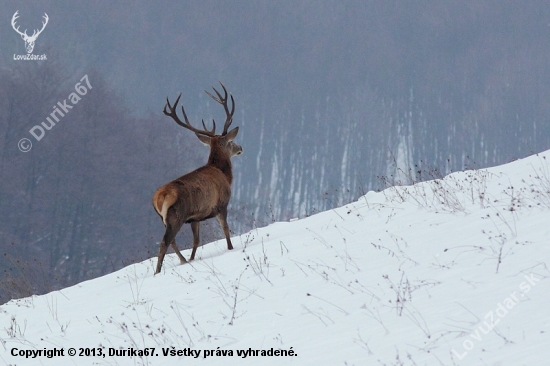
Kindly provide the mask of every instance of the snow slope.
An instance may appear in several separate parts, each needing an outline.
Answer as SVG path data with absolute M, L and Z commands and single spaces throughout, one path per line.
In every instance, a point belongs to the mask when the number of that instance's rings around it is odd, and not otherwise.
M 379 193 L 371 192 L 352 204 L 296 221 L 276 223 L 232 239 L 236 250 L 227 251 L 223 240 L 202 246 L 196 261 L 180 266 L 174 254 L 167 257 L 161 274 L 153 276 L 156 257 L 117 272 L 46 295 L 14 300 L 0 307 L 0 364 L 35 365 L 170 365 L 175 364 L 226 365 L 547 365 L 550 358 L 550 273 L 547 263 L 550 259 L 550 151 L 490 169 L 454 173 L 444 178 L 407 187 L 393 187 Z M 63 348 L 63 354 L 52 358 L 37 354 Z M 130 350 L 142 350 L 134 356 L 122 355 Z M 76 357 L 67 355 L 71 347 L 77 351 Z M 108 355 L 118 349 L 120 355 Z

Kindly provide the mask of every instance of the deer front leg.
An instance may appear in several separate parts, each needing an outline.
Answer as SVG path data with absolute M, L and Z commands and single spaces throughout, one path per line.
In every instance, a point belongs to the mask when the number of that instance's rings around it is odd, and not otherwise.
M 233 248 L 230 238 L 230 233 L 229 228 L 227 222 L 227 211 L 225 208 L 224 210 L 220 210 L 220 212 L 217 216 L 217 218 L 223 231 L 224 232 L 227 244 L 228 250 L 232 250 Z

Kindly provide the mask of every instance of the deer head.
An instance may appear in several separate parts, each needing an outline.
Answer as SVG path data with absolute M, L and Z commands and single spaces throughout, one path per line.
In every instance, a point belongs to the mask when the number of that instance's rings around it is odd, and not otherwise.
M 226 114 L 226 119 L 221 135 L 216 135 L 216 125 L 215 120 L 211 121 L 213 126 L 211 130 L 207 129 L 203 119 L 202 122 L 203 130 L 193 127 L 189 121 L 183 106 L 181 106 L 182 113 L 185 121 L 181 121 L 177 115 L 176 109 L 180 99 L 181 93 L 172 106 L 168 99 L 163 112 L 165 115 L 170 117 L 179 125 L 194 132 L 201 142 L 211 148 L 211 159 L 213 154 L 226 153 L 229 158 L 233 156 L 242 154 L 242 147 L 232 142 L 238 133 L 239 127 L 236 127 L 228 132 L 228 128 L 232 123 L 232 119 L 235 109 L 235 103 L 232 95 L 230 95 L 232 107 L 230 112 L 228 105 L 228 94 L 224 85 L 220 82 L 224 92 L 224 97 L 213 87 L 216 97 L 207 91 L 205 91 L 210 97 L 223 106 Z
M 16 11 L 12 18 L 11 22 L 12 28 L 19 34 L 20 34 L 25 43 L 25 47 L 28 54 L 32 53 L 34 48 L 35 42 L 37 38 L 45 28 L 47 24 L 49 19 L 47 14 L 45 13 L 43 17 L 45 21 L 42 24 L 42 29 L 38 30 L 34 30 L 34 31 L 31 37 L 26 34 L 26 30 L 23 32 L 19 31 L 19 27 L 15 24 L 18 17 L 18 11 Z

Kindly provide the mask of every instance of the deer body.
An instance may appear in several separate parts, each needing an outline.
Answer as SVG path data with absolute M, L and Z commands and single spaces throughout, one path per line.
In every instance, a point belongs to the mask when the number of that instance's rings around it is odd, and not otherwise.
M 207 164 L 166 184 L 158 189 L 153 196 L 153 206 L 161 218 L 166 228 L 165 234 L 160 245 L 155 275 L 160 272 L 163 260 L 169 245 L 174 249 L 182 264 L 186 262 L 176 245 L 175 237 L 184 223 L 191 224 L 193 235 L 193 248 L 190 260 L 193 260 L 200 240 L 199 234 L 200 222 L 216 216 L 224 232 L 229 250 L 233 249 L 229 234 L 229 228 L 227 222 L 227 207 L 231 196 L 232 170 L 231 157 L 242 153 L 242 147 L 232 142 L 238 132 L 238 127 L 228 132 L 227 129 L 231 123 L 234 110 L 234 102 L 232 96 L 233 106 L 231 114 L 227 107 L 227 93 L 222 83 L 225 93 L 224 98 L 214 89 L 218 97 L 210 96 L 223 105 L 227 115 L 226 121 L 222 135 L 215 135 L 215 121 L 213 130 L 198 130 L 191 126 L 182 106 L 182 109 L 186 122 L 181 122 L 175 112 L 179 97 L 172 108 L 168 102 L 163 113 L 173 118 L 179 124 L 186 128 L 191 129 L 204 144 L 210 146 L 210 154 Z M 168 106 L 170 112 L 165 111 Z

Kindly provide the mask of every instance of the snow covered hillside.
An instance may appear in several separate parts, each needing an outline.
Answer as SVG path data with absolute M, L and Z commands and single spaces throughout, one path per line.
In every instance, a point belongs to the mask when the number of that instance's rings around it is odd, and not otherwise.
M 550 271 L 547 263 L 550 259 L 550 151 L 498 167 L 454 173 L 444 178 L 405 187 L 393 187 L 379 193 L 371 192 L 352 204 L 295 221 L 276 223 L 232 239 L 235 250 L 227 252 L 224 239 L 199 248 L 197 261 L 180 266 L 174 254 L 166 258 L 161 275 L 153 276 L 156 257 L 117 272 L 52 293 L 12 301 L 0 307 L 0 364 L 37 365 L 171 365 L 175 364 L 230 365 L 547 365 L 550 358 Z

